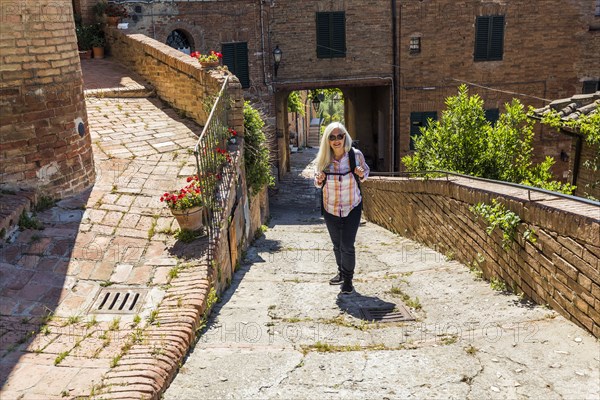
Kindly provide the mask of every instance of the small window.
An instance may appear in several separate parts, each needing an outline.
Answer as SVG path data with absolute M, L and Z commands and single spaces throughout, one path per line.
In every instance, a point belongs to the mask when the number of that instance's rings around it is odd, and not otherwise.
M 436 110 L 431 112 L 411 112 L 410 117 L 411 124 L 410 129 L 410 139 L 409 150 L 415 150 L 414 139 L 422 134 L 421 127 L 425 127 L 429 124 L 430 120 L 437 120 L 437 114 Z
M 600 81 L 596 80 L 589 80 L 583 82 L 582 94 L 590 94 L 600 90 Z
M 346 56 L 345 29 L 345 12 L 316 12 L 317 38 L 317 58 L 342 58 Z
M 421 37 L 414 36 L 416 37 L 410 37 L 410 44 L 409 51 L 410 49 L 410 54 L 417 54 L 421 52 Z
M 476 22 L 475 48 L 474 55 L 474 61 L 489 61 L 502 60 L 503 56 L 504 26 L 505 19 L 504 15 L 498 15 L 496 16 L 481 16 L 477 17 Z
M 166 44 L 173 48 L 174 48 L 184 53 L 189 55 L 192 51 L 192 47 L 188 38 L 188 36 L 185 31 L 179 30 L 175 30 L 168 36 Z
M 240 81 L 242 88 L 249 88 L 250 84 L 248 60 L 248 51 L 247 42 L 237 42 L 233 43 L 228 43 L 222 44 L 223 64 L 227 66 L 229 71 L 231 71 Z
M 494 108 L 490 109 L 485 109 L 485 118 L 493 125 L 495 125 L 499 118 L 499 109 L 497 108 Z
M 600 0 L 596 0 L 595 9 L 595 16 L 600 16 Z

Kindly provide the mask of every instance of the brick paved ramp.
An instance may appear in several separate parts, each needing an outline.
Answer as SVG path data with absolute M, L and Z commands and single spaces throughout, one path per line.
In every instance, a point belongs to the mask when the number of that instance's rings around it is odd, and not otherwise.
M 551 310 L 522 301 L 515 295 L 493 290 L 488 282 L 476 279 L 463 264 L 447 260 L 440 254 L 370 223 L 360 226 L 357 242 L 356 294 L 339 297 L 339 288 L 326 283 L 336 269 L 326 229 L 319 213 L 307 165 L 317 150 L 292 155 L 292 170 L 271 201 L 272 218 L 267 231 L 248 251 L 245 261 L 222 300 L 215 308 L 207 328 L 165 395 L 164 399 L 221 398 L 256 398 L 305 399 L 314 398 L 367 399 L 378 398 L 401 399 L 411 398 L 500 399 L 534 398 L 539 399 L 597 399 L 600 395 L 600 348 L 597 339 Z M 416 321 L 396 323 L 372 323 L 364 319 L 361 308 L 403 305 L 409 306 Z
M 55 206 L 37 214 L 36 218 L 44 225 L 44 230 L 24 229 L 0 247 L 0 399 L 58 399 L 101 394 L 102 398 L 137 398 L 157 392 L 177 367 L 177 362 L 186 352 L 201 314 L 208 285 L 204 256 L 206 245 L 204 238 L 187 245 L 176 241 L 171 233 L 177 226 L 169 211 L 159 200 L 161 192 L 182 186 L 185 177 L 194 172 L 194 159 L 190 152 L 200 131 L 200 127 L 179 118 L 173 110 L 164 107 L 159 100 L 147 98 L 86 98 L 97 176 L 95 186 L 82 195 L 62 200 Z M 95 312 L 96 300 L 101 291 L 121 292 L 118 306 L 127 292 L 140 294 L 133 311 L 109 312 L 104 309 Z

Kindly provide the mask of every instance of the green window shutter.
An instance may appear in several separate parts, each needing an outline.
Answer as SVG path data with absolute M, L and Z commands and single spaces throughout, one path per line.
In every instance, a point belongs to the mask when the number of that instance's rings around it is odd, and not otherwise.
M 228 43 L 222 44 L 222 51 L 223 57 L 222 61 L 234 75 L 236 75 L 240 81 L 242 88 L 246 88 L 250 87 L 248 59 L 248 50 L 246 42 L 237 42 L 235 43 Z
M 485 61 L 502 60 L 503 56 L 504 29 L 505 23 L 505 17 L 501 14 L 496 16 L 481 16 L 477 17 L 476 22 L 475 48 L 474 55 L 474 61 Z
M 345 29 L 345 12 L 333 12 L 331 20 L 331 44 L 332 52 L 331 56 L 334 57 L 342 58 L 346 56 Z
M 582 94 L 589 94 L 594 93 L 599 90 L 600 90 L 600 82 L 596 80 L 589 80 L 583 82 Z
M 488 60 L 502 60 L 503 56 L 504 23 L 505 21 L 503 14 L 502 16 L 493 16 L 491 20 L 491 27 L 490 42 L 489 47 Z
M 491 109 L 485 109 L 485 116 L 486 120 L 490 121 L 492 125 L 495 125 L 499 118 L 499 110 L 498 108 L 495 108 Z
M 436 110 L 431 112 L 411 112 L 410 117 L 410 123 L 411 121 L 410 130 L 410 139 L 409 150 L 415 150 L 414 139 L 419 136 L 422 135 L 421 128 L 427 126 L 429 120 L 437 120 L 437 114 Z
M 329 58 L 331 55 L 330 41 L 329 40 L 330 13 L 326 13 L 319 12 L 317 15 L 317 58 Z
M 477 17 L 476 22 L 475 52 L 474 60 L 476 61 L 487 60 L 488 50 L 488 43 L 490 31 L 490 17 Z
M 345 30 L 345 12 L 318 12 L 316 15 L 317 37 L 317 58 L 326 58 L 345 57 L 346 53 Z

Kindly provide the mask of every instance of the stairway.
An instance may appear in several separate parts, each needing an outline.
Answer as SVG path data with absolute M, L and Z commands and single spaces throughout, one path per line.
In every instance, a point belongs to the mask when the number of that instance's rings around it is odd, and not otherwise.
M 320 120 L 317 118 L 313 118 L 311 121 L 309 130 L 308 134 L 307 145 L 309 147 L 318 148 L 320 144 Z

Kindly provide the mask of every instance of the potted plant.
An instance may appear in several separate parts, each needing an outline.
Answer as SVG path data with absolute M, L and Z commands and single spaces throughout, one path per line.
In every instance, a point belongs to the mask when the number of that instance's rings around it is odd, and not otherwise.
M 93 53 L 94 58 L 104 58 L 104 48 L 106 44 L 106 40 L 102 29 L 100 24 L 90 25 L 90 43 Z
M 191 57 L 197 58 L 200 63 L 203 67 L 215 67 L 220 64 L 220 60 L 222 57 L 222 53 L 211 50 L 210 53 L 203 54 L 197 51 L 190 54 Z
M 77 42 L 79 54 L 81 59 L 87 59 L 91 58 L 92 50 L 92 43 L 91 45 L 92 36 L 91 29 L 89 25 L 78 24 L 76 27 L 76 32 Z
M 124 18 L 128 18 L 129 15 L 126 9 L 123 5 L 114 3 L 108 3 L 104 11 L 107 17 L 107 24 L 111 26 L 117 26 L 120 21 Z
M 203 227 L 202 218 L 204 206 L 200 184 L 197 176 L 191 176 L 187 178 L 187 185 L 180 189 L 170 192 L 166 192 L 161 196 L 160 201 L 166 203 L 170 210 L 177 220 L 181 229 L 196 231 Z
M 95 58 L 100 59 L 104 58 L 104 49 L 106 42 L 105 38 L 101 36 L 94 36 L 91 41 L 92 50 L 94 59 Z
M 101 18 L 103 15 L 106 22 L 108 26 L 117 26 L 121 19 L 129 17 L 127 10 L 123 5 L 115 3 L 111 3 L 104 1 L 100 1 L 92 8 L 97 17 Z

